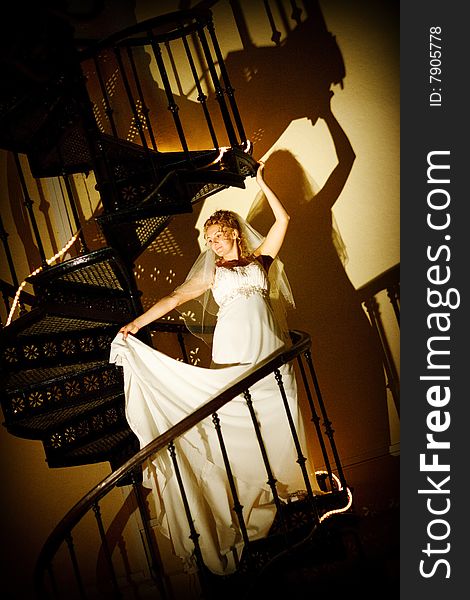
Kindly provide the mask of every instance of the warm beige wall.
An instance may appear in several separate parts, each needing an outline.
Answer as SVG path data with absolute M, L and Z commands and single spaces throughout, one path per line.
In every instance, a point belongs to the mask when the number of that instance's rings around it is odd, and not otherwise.
M 0 475 L 2 494 L 1 508 L 2 580 L 2 594 L 6 593 L 5 598 L 32 598 L 31 576 L 36 558 L 42 546 L 52 529 L 64 515 L 84 494 L 109 473 L 109 468 L 105 463 L 65 469 L 49 469 L 44 460 L 44 451 L 41 443 L 37 441 L 24 440 L 14 437 L 1 426 L 0 433 Z
M 336 38 L 345 63 L 344 89 L 334 84 L 333 110 L 344 128 L 357 154 L 357 160 L 347 184 L 333 210 L 335 218 L 349 257 L 346 270 L 354 286 L 358 287 L 399 261 L 399 55 L 398 20 L 399 2 L 395 0 L 360 0 L 353 2 L 346 0 L 326 0 L 318 3 L 327 28 Z M 313 125 L 302 111 L 314 113 L 315 95 L 323 91 L 314 85 L 318 78 L 311 63 L 315 48 L 302 38 L 295 49 L 288 49 L 284 54 L 290 62 L 277 64 L 278 59 L 270 39 L 271 31 L 261 0 L 239 1 L 254 49 L 244 50 L 228 2 L 222 1 L 213 7 L 215 25 L 218 39 L 228 66 L 248 138 L 254 141 L 255 158 L 266 158 L 277 149 L 286 149 L 296 157 L 315 190 L 323 184 L 336 162 L 329 135 L 321 121 Z M 219 205 L 235 205 L 246 215 L 256 195 L 256 187 L 248 183 L 250 189 L 243 193 L 236 189 L 220 193 L 206 201 L 197 223 L 198 228 L 204 217 Z M 139 20 L 147 19 L 155 8 L 152 2 L 140 0 L 135 9 Z M 288 34 L 275 5 L 271 3 L 276 24 L 284 47 L 288 47 Z M 179 4 L 174 0 L 162 0 L 161 10 L 174 10 Z M 283 1 L 287 17 L 291 14 L 291 2 Z M 315 31 L 313 22 L 307 31 L 314 39 Z M 252 94 L 253 90 L 261 90 L 262 96 Z M 259 88 L 254 82 L 257 78 L 262 81 Z M 305 26 L 306 12 L 304 8 L 302 17 Z M 281 69 L 288 65 L 290 73 Z M 273 105 L 277 112 L 271 115 Z M 259 141 L 261 127 L 263 136 Z

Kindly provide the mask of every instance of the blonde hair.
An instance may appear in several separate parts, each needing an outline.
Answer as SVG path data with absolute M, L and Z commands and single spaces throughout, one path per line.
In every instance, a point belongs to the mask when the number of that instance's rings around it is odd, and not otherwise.
M 222 231 L 225 232 L 228 230 L 236 231 L 238 235 L 239 252 L 241 257 L 246 257 L 250 254 L 246 246 L 245 240 L 242 234 L 240 224 L 235 214 L 228 210 L 221 209 L 216 211 L 205 221 L 203 229 L 205 237 L 208 228 L 212 225 L 217 225 L 221 226 Z

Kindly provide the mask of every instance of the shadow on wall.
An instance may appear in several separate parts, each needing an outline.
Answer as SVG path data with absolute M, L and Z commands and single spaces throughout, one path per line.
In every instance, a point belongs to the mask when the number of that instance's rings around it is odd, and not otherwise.
M 313 357 L 342 458 L 349 462 L 388 452 L 389 436 L 386 386 L 378 342 L 347 275 L 340 257 L 340 237 L 334 227 L 332 209 L 349 174 L 348 168 L 337 167 L 328 186 L 316 193 L 301 165 L 290 152 L 281 150 L 270 155 L 266 167 L 266 179 L 293 217 L 282 253 L 298 307 L 290 316 L 290 326 L 311 332 L 313 342 Z M 306 117 L 315 123 L 325 107 L 325 100 L 332 84 L 342 83 L 346 73 L 341 54 L 335 39 L 327 29 L 317 1 L 303 2 L 305 20 L 296 24 L 284 15 L 282 26 L 288 32 L 282 45 L 275 45 L 267 38 L 263 47 L 255 46 L 249 36 L 247 24 L 255 16 L 257 3 L 243 4 L 235 2 L 223 5 L 224 12 L 214 12 L 216 31 L 220 32 L 219 19 L 234 19 L 244 48 L 228 54 L 226 64 L 247 135 L 254 143 L 255 156 L 264 156 L 293 120 Z M 182 251 L 185 259 L 159 255 L 158 263 L 164 271 L 166 259 L 169 268 L 177 272 L 176 284 L 181 282 L 199 250 L 188 231 L 196 222 L 196 214 L 178 216 L 170 227 L 175 245 Z M 196 104 L 181 97 L 178 101 L 183 119 L 186 109 L 192 114 L 192 136 L 208 143 Z M 262 199 L 252 209 L 249 219 L 254 227 L 266 234 L 273 215 Z M 171 290 L 166 281 L 162 282 L 157 297 Z M 155 255 L 149 258 L 155 266 Z
M 279 27 L 288 33 L 282 44 L 275 45 L 267 37 L 263 46 L 256 46 L 249 37 L 247 25 L 255 15 L 256 2 L 250 5 L 242 4 L 243 11 L 235 11 L 235 18 L 244 47 L 242 51 L 229 53 L 225 61 L 235 93 L 236 101 L 243 119 L 246 135 L 254 144 L 254 151 L 259 158 L 268 151 L 287 128 L 293 120 L 307 117 L 315 124 L 331 84 L 342 84 L 346 72 L 341 53 L 335 38 L 327 29 L 318 1 L 305 1 L 299 15 L 306 20 L 295 22 L 282 9 L 282 3 L 278 3 L 282 23 L 271 25 L 273 37 L 280 33 Z M 242 3 L 234 2 L 235 7 Z M 268 19 L 267 13 L 263 18 Z
M 322 99 L 332 84 L 341 84 L 345 76 L 345 68 L 340 50 L 333 35 L 327 29 L 317 0 L 304 0 L 294 13 L 288 2 L 277 2 L 275 12 L 269 3 L 255 0 L 251 3 L 234 1 L 200 2 L 194 5 L 213 5 L 215 31 L 223 54 L 227 53 L 225 61 L 236 103 L 241 116 L 246 137 L 254 143 L 257 157 L 264 155 L 294 119 L 309 117 L 314 123 L 318 115 L 316 97 Z M 194 85 L 184 94 L 192 77 L 183 58 L 176 71 L 172 63 L 174 50 L 167 49 L 163 54 L 166 67 L 174 81 L 173 95 L 186 140 L 191 149 L 206 149 L 214 146 L 199 102 L 194 99 L 195 93 Z M 161 77 L 152 71 L 153 52 L 148 48 L 135 53 L 135 60 L 139 67 L 141 87 L 148 106 L 158 148 L 162 151 L 180 150 L 181 146 L 162 83 L 154 85 Z M 122 97 L 123 83 L 116 73 L 115 63 L 111 60 L 103 67 L 103 76 L 109 88 L 114 120 L 121 132 L 138 142 L 131 109 L 126 102 L 113 102 Z M 229 145 L 221 114 L 218 97 L 214 92 L 212 80 L 202 51 L 197 41 L 197 36 L 193 35 L 192 44 L 196 63 L 204 67 L 199 75 L 203 89 L 208 90 L 206 103 L 218 137 L 218 145 Z M 92 89 L 89 82 L 89 91 L 102 127 L 109 128 L 99 89 Z M 240 51 L 224 51 L 224 33 L 236 28 L 243 47 Z M 254 44 L 249 32 L 251 23 L 264 23 L 265 37 Z M 148 130 L 146 131 L 147 144 L 152 145 Z M 93 65 L 87 64 L 84 71 L 93 70 Z M 223 98 L 229 104 L 228 95 Z
M 321 389 L 333 427 L 342 460 L 346 463 L 374 453 L 380 454 L 387 451 L 389 442 L 387 402 L 384 374 L 378 341 L 344 268 L 341 256 L 342 250 L 339 232 L 335 229 L 331 208 L 337 198 L 324 195 L 325 188 L 315 193 L 313 187 L 301 165 L 291 153 L 283 149 L 272 153 L 266 163 L 266 180 L 281 200 L 291 216 L 289 230 L 281 253 L 292 288 L 297 308 L 289 314 L 289 327 L 307 330 L 312 335 L 312 354 Z M 254 227 L 265 233 L 273 219 L 266 201 L 263 196 L 256 201 L 247 218 Z M 341 178 L 345 174 L 335 173 Z

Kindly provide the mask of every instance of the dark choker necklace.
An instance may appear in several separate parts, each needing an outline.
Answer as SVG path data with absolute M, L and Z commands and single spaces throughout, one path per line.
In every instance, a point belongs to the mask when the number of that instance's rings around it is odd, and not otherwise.
M 251 261 L 246 258 L 241 258 L 243 259 L 234 259 L 226 261 L 220 262 L 222 261 L 218 261 L 218 266 L 227 267 L 227 268 L 235 266 L 247 266 Z

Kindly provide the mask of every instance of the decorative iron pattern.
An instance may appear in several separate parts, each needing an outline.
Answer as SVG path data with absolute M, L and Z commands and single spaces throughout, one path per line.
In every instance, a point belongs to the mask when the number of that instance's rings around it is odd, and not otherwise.
M 88 311 L 92 310 L 97 314 L 108 314 L 111 320 L 124 320 L 130 316 L 133 316 L 130 302 L 128 297 L 103 296 L 85 295 L 85 293 L 79 291 L 65 290 L 58 289 L 54 294 L 51 290 L 48 295 L 53 302 L 58 305 L 74 305 L 82 308 Z
M 62 275 L 59 280 L 71 282 L 80 284 L 84 286 L 90 286 L 109 289 L 123 290 L 122 284 L 117 277 L 114 270 L 113 265 L 110 261 L 104 261 L 99 263 L 93 264 L 88 266 L 84 266 L 77 270 L 71 271 Z
M 4 399 L 3 408 L 7 424 L 20 420 L 25 420 L 40 413 L 50 420 L 57 419 L 61 416 L 53 414 L 48 417 L 47 412 L 53 410 L 64 409 L 72 405 L 83 404 L 85 405 L 93 399 L 105 396 L 121 390 L 123 383 L 121 370 L 106 362 L 101 362 L 50 369 L 41 369 L 39 373 L 35 374 L 37 380 L 32 386 L 29 380 L 29 387 L 22 387 L 21 380 L 25 377 L 25 372 L 20 373 L 21 378 L 17 378 Z M 37 420 L 31 421 L 30 425 L 39 424 Z
M 114 225 L 111 221 L 98 219 L 100 226 L 103 230 L 104 235 L 115 248 L 119 249 L 123 256 L 132 261 L 152 242 L 167 225 L 170 221 L 170 217 L 164 216 L 158 216 L 127 223 L 121 223 Z
M 190 186 L 189 185 L 191 198 L 193 203 L 199 202 L 201 200 L 227 187 L 226 185 L 208 183 L 202 186 L 194 184 Z
M 151 182 L 139 182 L 137 185 L 127 181 L 121 186 L 119 186 L 118 190 L 121 200 L 119 205 L 123 207 L 132 207 L 138 204 L 154 191 L 155 187 L 155 183 Z
M 95 439 L 83 440 L 83 445 L 78 445 L 72 448 L 62 447 L 56 451 L 51 447 L 48 447 L 46 453 L 47 459 L 49 464 L 54 467 L 63 466 L 68 466 L 74 464 L 87 464 L 94 462 L 107 460 L 121 444 L 128 442 L 132 435 L 128 427 L 105 435 L 98 433 Z
M 47 315 L 39 321 L 26 328 L 18 334 L 20 338 L 24 336 L 36 335 L 41 336 L 45 334 L 64 332 L 74 332 L 78 331 L 105 327 L 109 325 L 109 323 L 101 321 L 95 321 L 84 319 L 64 317 L 51 315 Z
M 118 328 L 114 326 L 109 332 L 71 332 L 65 337 L 45 339 L 39 336 L 24 338 L 18 336 L 15 345 L 8 346 L 0 352 L 0 364 L 11 371 L 21 369 L 28 369 L 38 366 L 44 366 L 50 364 L 55 366 L 72 361 L 77 362 L 102 358 L 104 353 L 108 350 Z
M 108 403 L 110 397 L 101 397 L 91 400 L 85 404 L 67 405 L 65 406 L 60 404 L 62 393 L 60 389 L 57 389 L 55 395 L 47 398 L 58 405 L 55 408 L 46 412 L 37 414 L 29 417 L 25 426 L 31 432 L 35 432 L 37 437 L 43 437 L 54 428 L 58 428 L 70 422 L 74 422 L 89 411 L 94 412 L 104 403 Z
M 153 239 L 163 228 L 163 226 L 166 226 L 169 221 L 169 217 L 155 217 L 150 219 L 136 221 L 135 225 L 138 238 L 142 248 L 146 247 L 148 240 Z
M 79 419 L 56 428 L 48 433 L 47 437 L 43 443 L 47 451 L 54 451 L 70 449 L 86 443 L 101 438 L 105 434 L 110 433 L 118 428 L 122 428 L 126 423 L 124 404 L 124 399 L 122 395 L 117 400 L 100 407 L 99 413 L 90 411 Z

